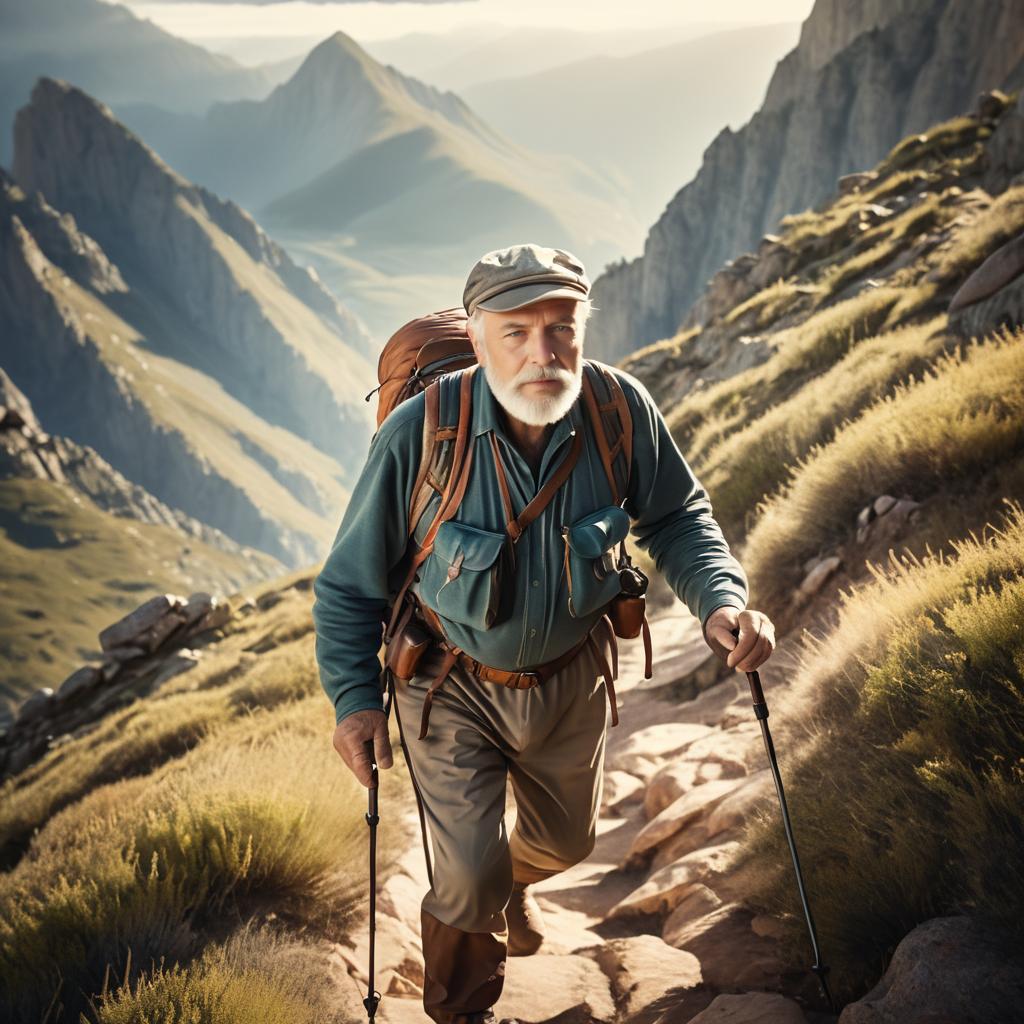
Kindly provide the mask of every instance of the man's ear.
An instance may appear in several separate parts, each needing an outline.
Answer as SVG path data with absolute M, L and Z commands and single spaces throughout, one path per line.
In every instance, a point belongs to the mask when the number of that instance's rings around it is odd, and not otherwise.
M 471 342 L 479 365 L 482 366 L 486 365 L 486 355 L 482 341 L 476 337 L 473 325 L 467 321 L 467 333 Z

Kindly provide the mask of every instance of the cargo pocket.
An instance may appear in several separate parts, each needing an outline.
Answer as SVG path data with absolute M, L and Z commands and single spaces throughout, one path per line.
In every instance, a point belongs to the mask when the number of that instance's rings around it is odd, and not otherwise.
M 630 523 L 628 514 L 620 506 L 608 506 L 584 517 L 563 529 L 565 579 L 568 593 L 568 605 L 571 616 L 581 618 L 606 605 L 620 592 L 621 585 L 616 567 L 616 548 L 628 534 Z
M 505 576 L 511 555 L 511 542 L 506 533 L 496 533 L 449 520 L 439 527 L 431 554 L 426 558 L 420 571 L 419 596 L 442 617 L 481 630 L 489 629 L 507 613 L 509 591 L 515 582 Z

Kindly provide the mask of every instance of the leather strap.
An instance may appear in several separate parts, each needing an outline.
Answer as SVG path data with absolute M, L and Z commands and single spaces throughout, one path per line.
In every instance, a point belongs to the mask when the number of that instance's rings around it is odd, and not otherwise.
M 406 578 L 396 597 L 383 639 L 385 644 L 390 643 L 404 599 L 419 567 L 431 552 L 437 532 L 443 522 L 452 517 L 460 505 L 468 484 L 474 447 L 470 442 L 470 432 L 469 428 L 471 407 L 472 379 L 477 366 L 473 365 L 464 372 L 460 384 L 460 402 L 458 432 L 453 459 L 453 468 L 450 474 L 436 514 L 420 548 L 412 559 Z
M 412 535 L 434 491 L 433 487 L 428 482 L 428 476 L 432 466 L 438 423 L 440 386 L 436 380 L 426 388 L 424 395 L 425 407 L 420 464 L 414 486 L 408 520 L 408 534 Z
M 537 519 L 569 476 L 578 460 L 583 445 L 582 430 L 575 430 L 573 436 L 573 440 L 569 451 L 563 459 L 556 471 L 518 516 L 513 516 L 511 497 L 506 474 L 497 440 L 493 432 L 490 437 L 493 456 L 503 504 L 507 520 L 507 531 L 515 543 L 529 525 Z

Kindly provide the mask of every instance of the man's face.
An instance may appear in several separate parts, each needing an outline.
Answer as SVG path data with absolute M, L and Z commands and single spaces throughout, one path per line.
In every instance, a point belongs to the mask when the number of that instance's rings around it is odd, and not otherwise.
M 483 311 L 483 337 L 474 336 L 473 327 L 468 328 L 478 362 L 482 366 L 495 397 L 510 415 L 530 425 L 541 426 L 558 421 L 569 411 L 579 394 L 582 382 L 582 339 L 578 337 L 575 316 L 578 303 L 574 299 L 558 298 L 539 301 L 507 312 Z

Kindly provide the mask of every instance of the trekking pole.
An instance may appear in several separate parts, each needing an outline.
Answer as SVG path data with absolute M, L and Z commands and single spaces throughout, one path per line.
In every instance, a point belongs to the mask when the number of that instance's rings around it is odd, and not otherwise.
M 745 673 L 749 684 L 755 716 L 759 721 L 782 813 L 784 827 L 796 876 L 797 885 L 816 962 L 809 969 L 816 974 L 831 1013 L 839 1013 L 828 985 L 827 976 L 830 968 L 823 963 L 808 899 L 805 888 L 777 759 L 767 720 L 769 712 L 757 670 Z M 739 629 L 731 630 L 733 636 L 738 638 Z
M 374 989 L 375 916 L 376 896 L 376 830 L 379 819 L 378 810 L 378 797 L 379 775 L 374 753 L 374 743 L 371 739 L 364 741 L 364 748 L 371 764 L 371 780 L 368 790 L 368 811 L 365 817 L 370 830 L 369 853 L 369 884 L 370 892 L 368 993 L 363 1002 L 370 1022 L 374 1021 L 377 1008 L 381 999 L 381 993 Z

